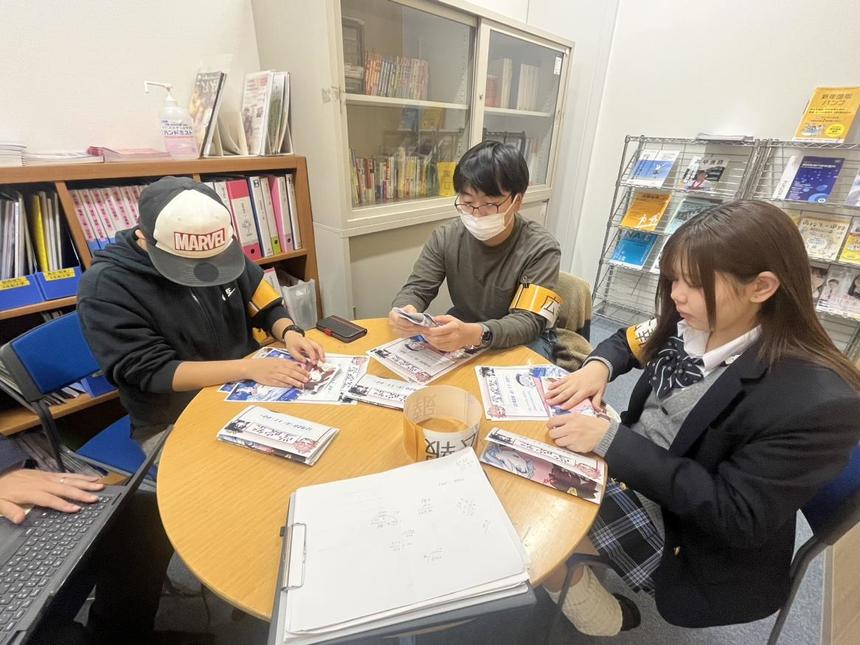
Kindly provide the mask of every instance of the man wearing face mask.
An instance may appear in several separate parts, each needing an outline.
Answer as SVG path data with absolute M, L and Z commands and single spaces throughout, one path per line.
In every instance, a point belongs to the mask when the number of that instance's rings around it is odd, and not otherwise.
M 555 338 L 554 327 L 560 300 L 555 291 L 559 275 L 560 247 L 554 237 L 539 224 L 525 219 L 518 212 L 530 179 L 526 161 L 515 147 L 487 140 L 464 153 L 454 172 L 454 187 L 458 194 L 455 205 L 460 217 L 436 228 L 421 253 L 408 280 L 391 304 L 412 312 L 425 310 L 436 296 L 440 286 L 446 278 L 454 307 L 445 315 L 433 316 L 438 327 L 426 328 L 411 324 L 392 311 L 389 320 L 393 330 L 402 338 L 422 334 L 435 348 L 445 351 L 478 347 L 504 348 L 524 344 L 549 359 L 553 358 Z

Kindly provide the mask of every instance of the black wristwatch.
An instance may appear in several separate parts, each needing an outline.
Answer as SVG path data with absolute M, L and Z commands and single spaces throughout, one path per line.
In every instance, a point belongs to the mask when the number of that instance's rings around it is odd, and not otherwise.
M 472 350 L 487 348 L 492 342 L 493 338 L 493 334 L 487 325 L 481 323 L 482 331 L 479 345 L 473 345 L 468 348 Z
M 293 331 L 301 335 L 301 336 L 305 336 L 305 331 L 294 323 L 291 324 L 285 329 L 281 340 L 284 341 L 288 332 Z

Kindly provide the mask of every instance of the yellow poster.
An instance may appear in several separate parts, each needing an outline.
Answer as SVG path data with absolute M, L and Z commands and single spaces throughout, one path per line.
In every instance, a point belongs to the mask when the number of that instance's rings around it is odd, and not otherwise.
M 672 194 L 653 191 L 637 190 L 634 194 L 622 221 L 621 227 L 653 232 L 657 227 L 666 210 Z
M 803 141 L 843 143 L 850 128 L 860 105 L 860 87 L 821 87 L 816 89 L 814 94 L 808 105 L 794 136 L 794 141 Z

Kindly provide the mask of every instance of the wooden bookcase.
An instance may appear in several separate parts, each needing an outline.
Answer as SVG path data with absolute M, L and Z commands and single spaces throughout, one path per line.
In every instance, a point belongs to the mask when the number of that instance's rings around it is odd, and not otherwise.
M 42 189 L 55 189 L 84 271 L 92 264 L 92 257 L 80 225 L 75 215 L 70 189 L 148 182 L 167 175 L 192 177 L 199 182 L 226 175 L 234 176 L 279 173 L 291 173 L 294 177 L 299 228 L 302 244 L 301 249 L 259 259 L 257 263 L 263 266 L 277 266 L 304 280 L 314 279 L 317 291 L 317 302 L 321 303 L 312 214 L 306 160 L 303 156 L 288 155 L 284 156 L 220 158 L 180 161 L 168 160 L 70 165 L 50 165 L 14 168 L 0 168 L 0 188 L 23 189 L 37 185 Z M 75 305 L 77 299 L 73 296 L 0 311 L 0 343 L 6 342 L 24 331 L 41 323 L 39 313 L 62 309 L 69 312 Z M 20 406 L 9 409 L 0 409 L 0 434 L 8 435 L 40 425 L 37 416 Z M 115 392 L 93 399 L 85 395 L 50 409 L 56 418 L 66 416 L 116 398 Z

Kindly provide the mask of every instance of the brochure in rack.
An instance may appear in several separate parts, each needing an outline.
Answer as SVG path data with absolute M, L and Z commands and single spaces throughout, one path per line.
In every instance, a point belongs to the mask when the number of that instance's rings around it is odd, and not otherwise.
M 480 461 L 519 476 L 594 503 L 600 503 L 604 492 L 607 474 L 605 462 L 498 428 L 493 428 L 487 436 L 485 447 L 480 457 Z
M 421 389 L 423 385 L 391 379 L 384 378 L 369 374 L 365 374 L 359 381 L 348 390 L 347 395 L 350 399 L 374 405 L 395 409 L 403 410 L 406 398 L 416 391 Z
M 228 422 L 216 435 L 219 440 L 252 449 L 263 453 L 272 454 L 313 466 L 338 432 L 337 428 L 274 412 L 258 406 L 249 406 Z
M 368 354 L 389 370 L 411 382 L 426 384 L 442 376 L 457 367 L 464 364 L 487 349 L 486 348 L 466 349 L 450 352 L 443 352 L 434 348 L 421 336 L 415 336 L 410 338 L 398 339 L 369 350 Z

